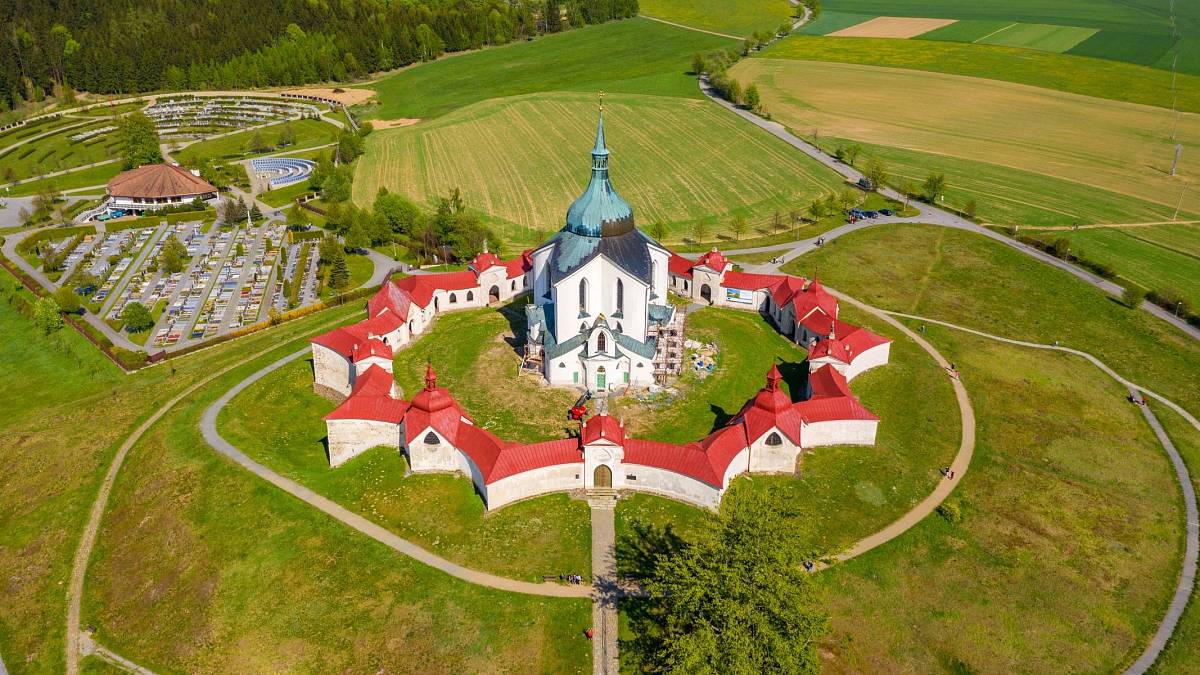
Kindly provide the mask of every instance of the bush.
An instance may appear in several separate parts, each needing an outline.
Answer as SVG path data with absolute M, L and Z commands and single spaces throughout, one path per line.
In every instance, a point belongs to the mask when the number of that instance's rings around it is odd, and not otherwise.
M 1132 284 L 1126 285 L 1122 295 L 1122 302 L 1127 306 L 1131 308 L 1137 308 L 1147 296 L 1145 289 Z
M 956 525 L 960 523 L 963 518 L 960 505 L 956 499 L 948 499 L 936 508 L 936 513 L 952 525 Z

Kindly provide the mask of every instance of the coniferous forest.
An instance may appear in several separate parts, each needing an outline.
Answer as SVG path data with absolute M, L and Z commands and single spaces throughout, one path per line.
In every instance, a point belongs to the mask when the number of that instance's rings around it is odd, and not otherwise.
M 135 93 L 165 89 L 214 89 L 290 85 L 345 80 L 438 57 L 441 53 L 468 50 L 638 14 L 638 0 L 260 0 L 0 0 L 0 111 L 67 89 L 103 94 Z

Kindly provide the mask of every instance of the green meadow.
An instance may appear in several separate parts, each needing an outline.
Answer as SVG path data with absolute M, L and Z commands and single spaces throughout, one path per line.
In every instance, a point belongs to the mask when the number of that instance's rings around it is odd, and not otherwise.
M 446 57 L 434 62 L 405 69 L 366 86 L 376 91 L 379 104 L 359 106 L 355 111 L 373 119 L 433 118 L 482 100 L 555 90 L 582 91 L 594 95 L 598 92 L 638 93 L 695 98 L 702 97 L 692 76 L 688 75 L 693 52 L 729 47 L 737 44 L 728 39 L 671 26 L 640 17 L 556 34 L 521 43 Z
M 639 6 L 641 14 L 666 20 L 692 27 L 739 36 L 749 35 L 758 31 L 774 31 L 782 25 L 791 22 L 794 9 L 786 0 L 664 0 L 641 0 Z

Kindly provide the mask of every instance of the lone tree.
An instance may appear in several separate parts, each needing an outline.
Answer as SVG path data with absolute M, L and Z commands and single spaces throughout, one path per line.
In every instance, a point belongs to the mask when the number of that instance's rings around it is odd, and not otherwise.
M 1137 308 L 1145 298 L 1147 294 L 1146 290 L 1131 283 L 1124 288 L 1122 296 L 1123 303 L 1130 308 Z
M 740 236 L 747 230 L 747 221 L 744 215 L 736 215 L 731 222 L 730 228 L 734 235 L 736 240 L 740 240 Z
M 743 98 L 743 92 L 741 84 L 735 79 L 730 79 L 727 90 L 727 97 L 729 101 L 735 105 L 741 105 Z
M 133 333 L 141 332 L 149 329 L 154 325 L 154 321 L 149 310 L 144 305 L 139 302 L 131 302 L 126 305 L 122 311 L 121 316 L 127 331 Z
M 72 314 L 79 312 L 82 306 L 79 295 L 71 288 L 65 286 L 57 290 L 54 295 L 55 300 L 59 306 L 61 312 Z
M 339 290 L 344 288 L 348 285 L 350 276 L 345 255 L 342 255 L 335 260 L 329 274 L 329 283 L 330 287 Z
M 789 534 L 784 514 L 764 495 L 731 501 L 715 532 L 660 556 L 647 586 L 658 604 L 651 619 L 659 630 L 643 631 L 633 647 L 648 672 L 761 673 L 815 673 L 819 671 L 818 640 L 828 632 L 828 619 L 819 607 L 810 576 L 801 568 L 802 558 Z
M 707 70 L 705 55 L 701 52 L 697 52 L 693 54 L 692 67 L 692 73 L 698 76 L 702 74 Z
M 923 184 L 923 193 L 926 199 L 930 202 L 936 202 L 944 193 L 946 189 L 946 179 L 943 173 L 931 173 L 926 178 Z
M 61 309 L 57 302 L 51 297 L 46 296 L 37 300 L 34 306 L 33 313 L 34 324 L 45 334 L 49 334 L 62 328 L 63 322 L 61 315 Z
M 661 221 L 656 221 L 650 225 L 650 232 L 655 240 L 661 242 L 666 238 L 669 232 L 665 223 Z
M 888 172 L 886 164 L 880 159 L 872 157 L 866 161 L 863 171 L 863 175 L 871 182 L 873 189 L 877 190 L 881 188 L 888 179 Z
M 151 120 L 141 112 L 134 112 L 122 119 L 118 124 L 118 136 L 121 144 L 123 165 L 124 169 L 130 169 L 147 164 L 162 162 L 162 157 L 160 151 L 160 139 L 156 128 Z
M 177 236 L 172 234 L 164 244 L 159 256 L 158 260 L 160 268 L 170 274 L 181 272 L 188 257 L 187 249 Z

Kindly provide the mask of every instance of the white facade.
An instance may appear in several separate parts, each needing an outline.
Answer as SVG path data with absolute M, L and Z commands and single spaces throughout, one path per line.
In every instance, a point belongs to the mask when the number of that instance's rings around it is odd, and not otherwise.
M 382 446 L 392 448 L 398 447 L 400 443 L 400 425 L 392 423 L 370 420 L 340 419 L 327 420 L 327 430 L 329 461 L 331 467 L 339 466 L 369 449 Z

